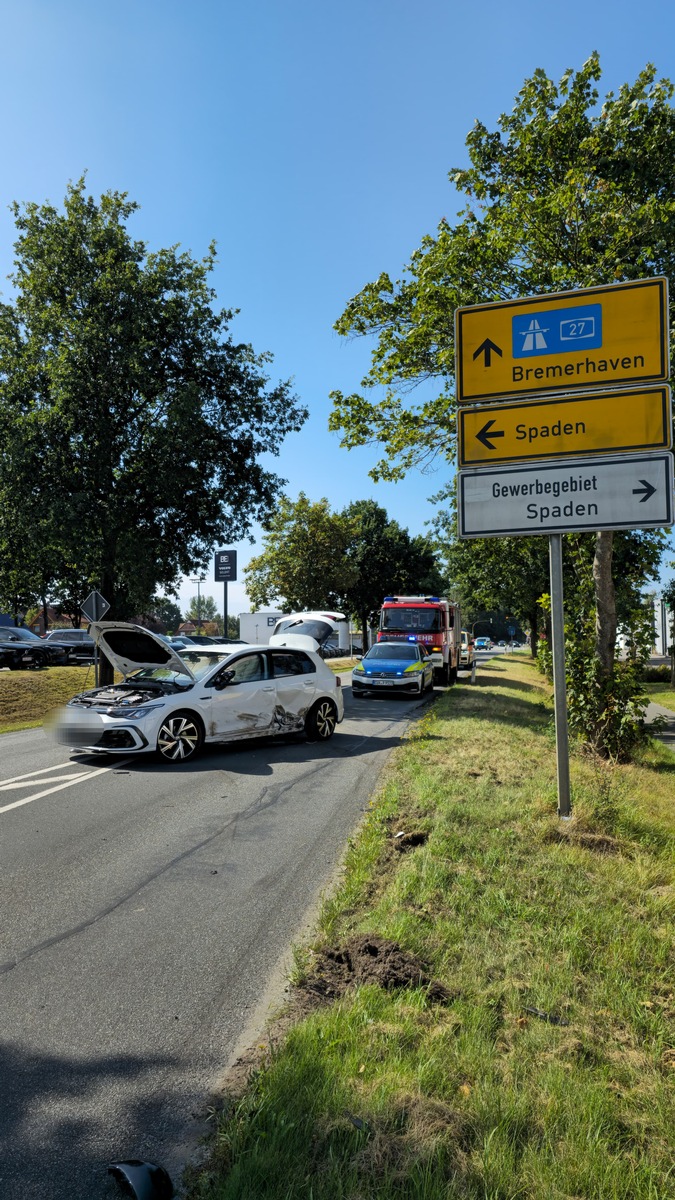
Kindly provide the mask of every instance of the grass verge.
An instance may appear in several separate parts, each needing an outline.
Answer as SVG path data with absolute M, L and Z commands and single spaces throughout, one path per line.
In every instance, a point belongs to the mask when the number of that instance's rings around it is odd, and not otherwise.
M 675 712 L 675 689 L 663 684 L 645 684 L 645 689 L 651 701 Z
M 636 765 L 611 767 L 577 756 L 572 761 L 574 820 L 563 824 L 556 819 L 555 746 L 548 687 L 530 662 L 509 657 L 481 666 L 476 687 L 458 686 L 437 700 L 390 761 L 385 781 L 347 852 L 343 885 L 323 906 L 316 942 L 297 951 L 292 1005 L 301 1016 L 278 1040 L 273 1028 L 243 1089 L 232 1090 L 217 1118 L 208 1165 L 187 1184 L 190 1200 L 453 1200 L 664 1200 L 675 1195 L 671 1147 L 675 1120 L 675 1003 L 673 982 L 675 893 L 675 759 L 656 742 Z M 364 955 L 383 967 L 386 948 L 416 964 L 405 987 L 400 974 L 357 974 Z
M 89 666 L 51 667 L 40 670 L 0 671 L 0 734 L 41 726 L 51 712 L 79 692 L 94 686 L 94 665 Z

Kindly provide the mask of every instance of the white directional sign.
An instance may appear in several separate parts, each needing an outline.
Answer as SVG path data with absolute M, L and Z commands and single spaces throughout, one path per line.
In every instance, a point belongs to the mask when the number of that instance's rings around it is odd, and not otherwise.
M 591 530 L 666 527 L 673 523 L 673 455 L 669 452 L 617 456 L 546 461 L 528 466 L 481 468 L 461 471 L 458 477 L 459 533 L 462 538 L 563 533 Z

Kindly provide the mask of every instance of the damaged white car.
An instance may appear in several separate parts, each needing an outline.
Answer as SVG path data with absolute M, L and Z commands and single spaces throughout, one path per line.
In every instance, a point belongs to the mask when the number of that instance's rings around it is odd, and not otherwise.
M 116 753 L 156 752 L 160 758 L 172 762 L 185 762 L 195 757 L 205 742 L 218 743 L 304 731 L 310 740 L 327 741 L 345 715 L 341 682 L 316 653 L 304 649 L 242 645 L 186 648 L 178 655 L 169 645 L 142 627 L 121 622 L 100 622 L 90 625 L 90 633 L 124 681 L 86 691 L 74 697 L 60 712 L 53 727 L 57 742 L 85 751 Z

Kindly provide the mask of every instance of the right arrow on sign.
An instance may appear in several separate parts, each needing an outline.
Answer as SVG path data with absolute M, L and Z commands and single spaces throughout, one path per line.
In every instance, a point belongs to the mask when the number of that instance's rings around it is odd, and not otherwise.
M 653 495 L 654 495 L 657 489 L 647 481 L 642 478 L 639 482 L 644 486 L 637 489 L 633 489 L 633 494 L 639 495 L 642 497 L 639 503 L 644 503 Z
M 490 418 L 476 435 L 476 439 L 480 441 L 488 450 L 493 450 L 496 448 L 489 439 L 505 437 L 505 430 L 491 430 L 490 427 L 495 424 L 495 420 Z

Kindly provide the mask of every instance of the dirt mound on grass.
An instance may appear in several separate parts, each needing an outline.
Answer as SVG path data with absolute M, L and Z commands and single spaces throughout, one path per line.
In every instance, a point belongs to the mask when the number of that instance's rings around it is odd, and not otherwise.
M 328 1000 L 339 999 L 349 988 L 364 984 L 375 984 L 387 990 L 409 987 L 426 987 L 430 1001 L 437 1003 L 446 1003 L 452 998 L 446 988 L 429 976 L 425 964 L 415 956 L 402 949 L 397 943 L 373 935 L 361 934 L 353 937 L 340 946 L 317 952 L 314 964 L 303 985 L 303 989 L 318 997 Z

